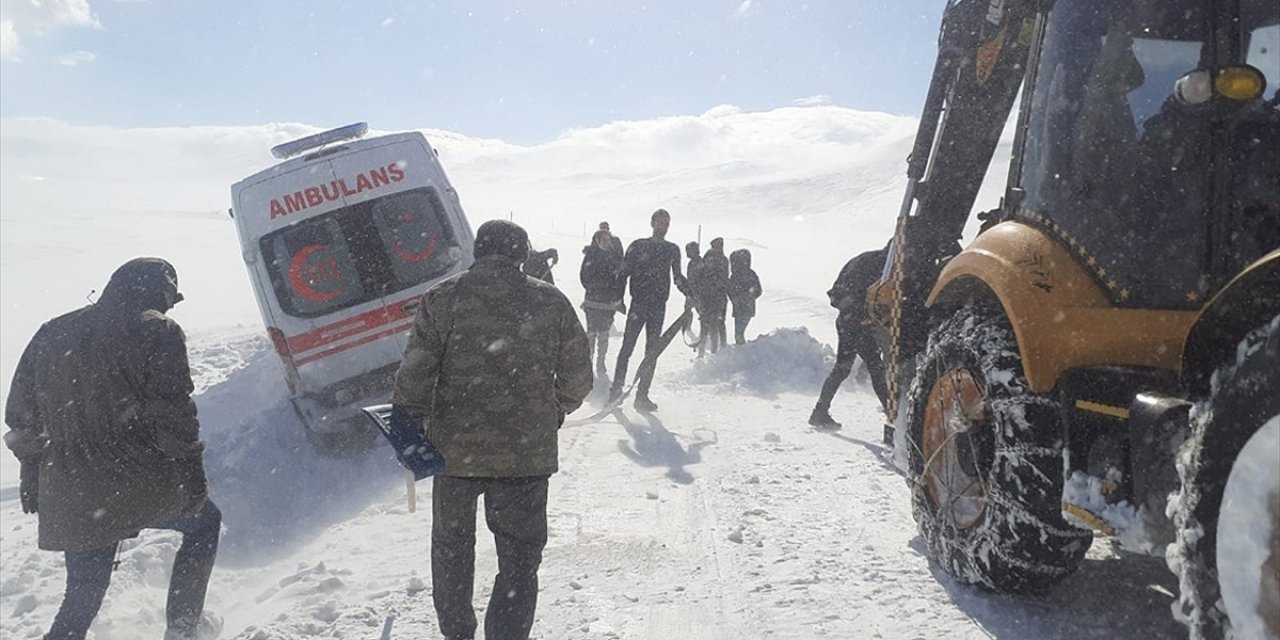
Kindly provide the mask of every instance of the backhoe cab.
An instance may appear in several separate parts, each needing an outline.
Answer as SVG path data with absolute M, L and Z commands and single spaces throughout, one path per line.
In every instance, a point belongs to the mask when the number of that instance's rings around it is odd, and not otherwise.
M 910 478 L 916 520 L 933 558 L 957 577 L 1001 591 L 1043 589 L 1076 569 L 1097 531 L 1118 536 L 1129 548 L 1167 555 L 1183 587 L 1176 610 L 1198 639 L 1279 632 L 1280 590 L 1280 470 L 1280 405 L 1280 7 L 1274 0 L 961 0 L 948 3 L 940 34 L 939 53 L 908 169 L 909 182 L 884 275 L 867 295 L 887 347 L 891 399 L 887 435 L 893 437 L 896 461 Z M 999 209 L 982 213 L 979 235 L 961 251 L 959 241 L 1020 90 L 1008 183 Z M 1219 558 L 1230 558 L 1231 571 L 1219 573 Z M 1251 544 L 1233 531 L 1257 532 Z

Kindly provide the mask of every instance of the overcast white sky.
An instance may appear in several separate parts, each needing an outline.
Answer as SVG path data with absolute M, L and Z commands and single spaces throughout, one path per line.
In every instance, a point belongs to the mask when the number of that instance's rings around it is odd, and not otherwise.
M 127 126 L 250 125 L 281 121 L 333 126 L 363 119 L 382 129 L 431 127 L 525 143 L 545 142 L 568 130 L 622 120 L 700 113 L 723 103 L 751 110 L 823 101 L 858 109 L 913 115 L 920 107 L 935 52 L 936 33 L 943 2 L 916 0 L 827 0 L 812 2 L 773 0 L 534 1 L 488 0 L 317 2 L 301 0 L 0 0 L 0 115 L 45 116 L 80 124 Z

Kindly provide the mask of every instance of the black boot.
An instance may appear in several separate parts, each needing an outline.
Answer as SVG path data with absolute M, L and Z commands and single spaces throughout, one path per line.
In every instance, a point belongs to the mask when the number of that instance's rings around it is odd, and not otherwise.
M 836 430 L 842 428 L 842 424 L 834 420 L 826 409 L 815 407 L 812 412 L 808 420 L 809 424 L 819 429 Z
M 633 405 L 636 410 L 644 412 L 652 412 L 657 410 L 658 405 L 651 400 L 647 395 L 638 395 L 634 401 Z

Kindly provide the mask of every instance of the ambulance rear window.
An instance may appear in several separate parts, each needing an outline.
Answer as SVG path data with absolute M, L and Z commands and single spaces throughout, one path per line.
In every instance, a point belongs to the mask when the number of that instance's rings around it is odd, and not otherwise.
M 440 261 L 441 254 L 447 251 L 445 244 L 447 226 L 443 222 L 439 214 L 440 209 L 432 199 L 433 192 L 412 191 L 381 198 L 372 205 L 372 217 L 382 243 L 384 252 L 389 255 L 395 281 L 413 283 L 422 282 L 438 275 L 452 265 L 452 260 Z
M 456 239 L 438 194 L 433 189 L 423 188 L 394 194 L 327 213 L 270 233 L 262 238 L 261 245 L 276 296 L 285 312 L 296 317 L 317 317 L 403 290 L 447 273 L 459 259 Z

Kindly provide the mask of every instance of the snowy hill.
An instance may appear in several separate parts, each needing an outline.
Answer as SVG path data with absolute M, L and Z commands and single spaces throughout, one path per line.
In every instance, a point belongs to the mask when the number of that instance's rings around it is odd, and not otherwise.
M 705 113 L 571 131 L 544 145 L 522 146 L 427 129 L 473 223 L 508 215 L 530 229 L 536 246 L 559 248 L 558 284 L 576 301 L 578 251 L 597 222 L 606 219 L 626 241 L 647 233 L 648 213 L 661 206 L 673 212 L 672 241 L 725 236 L 727 248 L 750 247 L 765 290 L 748 346 L 699 362 L 677 344 L 662 360 L 654 393 L 660 412 L 581 424 L 572 415 L 561 436 L 562 468 L 550 487 L 551 538 L 544 563 L 537 638 L 1056 638 L 1177 637 L 1168 613 L 1170 578 L 1159 560 L 1107 560 L 1108 545 L 1098 544 L 1082 570 L 1044 598 L 996 596 L 954 583 L 921 556 L 904 482 L 882 461 L 875 399 L 852 379 L 832 410 L 847 428 L 835 434 L 814 432 L 803 422 L 830 362 L 834 314 L 823 295 L 843 262 L 856 252 L 882 245 L 892 231 L 914 119 L 819 106 L 749 113 L 722 106 Z M 187 300 L 172 313 L 189 332 L 213 495 L 226 515 L 222 550 L 208 605 L 227 619 L 224 639 L 375 638 L 392 615 L 394 639 L 436 634 L 429 590 L 429 509 L 406 511 L 402 476 L 386 450 L 346 462 L 318 458 L 307 449 L 287 405 L 278 363 L 262 333 L 227 208 L 229 183 L 270 165 L 269 146 L 317 129 L 293 124 L 238 128 L 108 129 L 43 120 L 4 120 L 0 125 L 0 381 L 6 391 L 20 349 L 42 321 L 77 305 L 125 258 L 154 253 L 175 262 Z M 17 466 L 7 452 L 0 459 L 0 637 L 37 638 L 55 612 L 63 582 L 60 556 L 35 550 L 35 519 L 21 514 L 16 499 Z M 163 624 L 163 594 L 176 536 L 148 531 L 128 544 L 92 637 L 101 640 L 159 637 Z M 477 602 L 492 582 L 492 542 L 480 531 Z M 418 506 L 430 505 L 430 482 L 422 482 Z M 988 184 L 982 204 L 994 204 L 1000 189 Z

